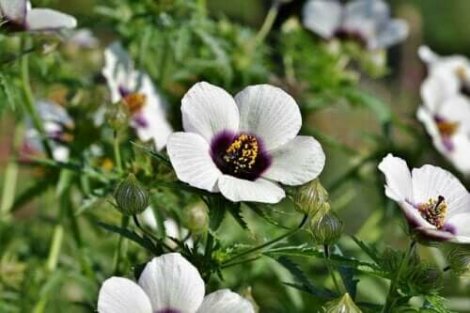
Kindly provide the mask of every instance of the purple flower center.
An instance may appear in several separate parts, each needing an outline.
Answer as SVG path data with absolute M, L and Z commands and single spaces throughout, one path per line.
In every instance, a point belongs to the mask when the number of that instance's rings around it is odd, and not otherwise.
M 211 143 L 211 157 L 219 169 L 225 174 L 252 181 L 256 180 L 271 164 L 271 156 L 265 151 L 261 140 L 254 135 L 245 133 L 234 134 L 228 131 L 223 131 L 214 137 Z
M 454 145 L 452 141 L 452 137 L 457 131 L 459 127 L 459 123 L 457 122 L 451 122 L 440 116 L 436 115 L 434 119 L 437 125 L 437 127 L 442 138 L 442 143 L 446 149 L 451 153 L 454 149 Z
M 156 312 L 157 313 L 182 313 L 178 310 L 172 309 L 165 309 L 161 310 Z
M 357 30 L 353 30 L 344 28 L 340 28 L 335 31 L 334 36 L 342 41 L 352 41 L 357 43 L 362 47 L 366 47 L 367 45 L 367 38 Z

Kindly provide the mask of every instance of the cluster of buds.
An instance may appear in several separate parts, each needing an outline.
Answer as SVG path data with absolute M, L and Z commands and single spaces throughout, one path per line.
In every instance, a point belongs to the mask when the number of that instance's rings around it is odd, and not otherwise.
M 299 211 L 310 216 L 310 223 L 309 228 L 312 234 L 315 243 L 323 245 L 332 245 L 338 241 L 342 233 L 343 227 L 343 223 L 331 209 L 328 192 L 327 192 L 318 179 L 317 179 L 299 187 L 293 195 L 292 199 Z

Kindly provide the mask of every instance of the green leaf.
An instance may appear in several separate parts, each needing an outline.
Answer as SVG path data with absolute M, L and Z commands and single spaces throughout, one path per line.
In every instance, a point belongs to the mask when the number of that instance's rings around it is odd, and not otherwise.
M 143 145 L 131 141 L 131 144 L 138 148 L 142 150 L 147 154 L 152 157 L 161 161 L 167 166 L 171 168 L 172 168 L 170 160 L 163 154 L 159 152 L 157 152 Z
M 360 105 L 372 111 L 376 116 L 378 120 L 382 125 L 391 123 L 393 116 L 392 112 L 388 105 L 379 99 L 371 95 L 366 92 L 356 88 L 345 88 L 343 91 L 345 97 L 353 104 Z
M 248 225 L 244 219 L 242 215 L 241 207 L 240 203 L 232 203 L 234 204 L 229 204 L 227 207 L 230 214 L 234 217 L 237 222 L 242 228 L 247 230 L 248 229 Z
M 229 201 L 219 195 L 212 195 L 207 198 L 207 204 L 209 208 L 209 228 L 214 232 L 218 229 L 222 222 L 225 216 L 226 211 L 228 206 L 233 205 L 227 202 Z
M 159 254 L 160 250 L 149 238 L 145 236 L 143 237 L 132 231 L 125 228 L 122 228 L 118 226 L 109 224 L 102 222 L 97 222 L 98 226 L 106 230 L 120 235 L 136 243 L 150 252 L 157 255 Z
M 297 281 L 301 287 L 300 289 L 309 293 L 316 297 L 329 299 L 334 298 L 337 296 L 333 291 L 315 286 L 308 278 L 306 275 L 295 262 L 286 257 L 282 256 L 282 257 L 275 259 L 275 260 L 288 270 L 291 274 Z M 294 287 L 295 286 L 300 286 L 295 284 L 286 283 L 286 284 Z
M 377 256 L 379 255 L 378 251 L 374 248 L 369 246 L 362 241 L 355 237 L 356 236 L 351 236 L 351 237 L 356 244 L 373 260 L 376 264 L 379 264 L 380 262 L 380 258 Z

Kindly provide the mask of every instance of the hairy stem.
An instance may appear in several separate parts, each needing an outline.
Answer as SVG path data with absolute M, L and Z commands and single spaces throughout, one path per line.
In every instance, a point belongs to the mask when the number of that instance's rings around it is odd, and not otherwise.
M 124 240 L 125 240 L 123 236 L 121 235 L 120 234 L 118 241 L 118 243 L 117 248 L 115 252 L 114 263 L 114 272 L 115 274 L 119 274 L 119 273 L 121 262 L 122 255 L 125 253 Z M 123 215 L 122 214 L 121 223 L 121 227 L 126 229 L 129 223 L 129 216 Z

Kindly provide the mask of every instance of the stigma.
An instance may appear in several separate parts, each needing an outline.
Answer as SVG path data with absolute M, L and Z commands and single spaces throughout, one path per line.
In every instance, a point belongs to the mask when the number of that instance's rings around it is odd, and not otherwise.
M 421 214 L 423 218 L 438 229 L 442 229 L 444 227 L 446 214 L 447 214 L 448 208 L 447 202 L 443 196 L 439 195 L 437 199 L 430 198 L 427 202 L 418 205 L 417 208 Z

